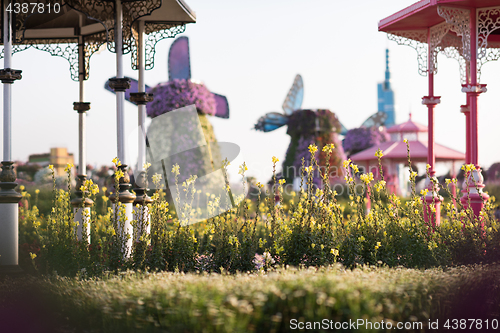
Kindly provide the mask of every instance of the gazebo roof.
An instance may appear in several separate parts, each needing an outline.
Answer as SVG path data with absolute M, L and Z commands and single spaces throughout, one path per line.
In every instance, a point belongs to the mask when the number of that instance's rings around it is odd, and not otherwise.
M 423 30 L 441 23 L 445 22 L 445 19 L 438 14 L 437 6 L 441 6 L 463 8 L 483 8 L 495 6 L 500 6 L 500 0 L 421 0 L 379 21 L 378 26 L 379 31 L 389 32 L 400 31 Z M 493 33 L 488 36 L 488 41 L 500 42 L 500 35 Z
M 378 149 L 382 150 L 383 155 L 382 159 L 397 162 L 407 162 L 407 145 L 403 140 L 405 136 L 400 136 L 400 140 L 395 140 L 384 142 L 377 146 L 373 146 L 355 154 L 350 156 L 351 160 L 356 162 L 367 161 L 376 161 L 375 153 Z M 434 149 L 436 161 L 452 161 L 465 160 L 465 154 L 450 148 L 435 143 Z M 428 154 L 428 141 L 419 141 L 417 135 L 417 140 L 409 141 L 410 151 L 410 157 L 413 162 L 426 162 Z M 410 115 L 409 120 L 403 123 L 395 125 L 389 128 L 386 132 L 393 133 L 409 133 L 428 132 L 428 127 L 424 125 L 413 122 Z
M 380 148 L 383 152 L 382 160 L 389 160 L 395 162 L 407 162 L 407 144 L 403 141 L 392 141 L 380 144 L 380 146 L 374 146 L 351 156 L 350 159 L 355 162 L 363 162 L 376 161 L 375 152 Z M 465 160 L 465 154 L 455 150 L 436 143 L 434 148 L 436 161 L 446 162 L 447 161 L 452 161 Z M 410 151 L 410 157 L 413 162 L 427 162 L 428 147 L 427 142 L 421 141 L 409 141 Z
M 400 124 L 398 124 L 394 125 L 387 129 L 388 134 L 389 133 L 408 132 L 428 132 L 428 127 L 424 125 L 413 122 L 411 118 L 411 114 L 410 113 L 410 118 L 407 122 Z

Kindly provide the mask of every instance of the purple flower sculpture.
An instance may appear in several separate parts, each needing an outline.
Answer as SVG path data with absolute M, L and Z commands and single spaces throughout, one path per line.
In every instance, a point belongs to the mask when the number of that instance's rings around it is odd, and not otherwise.
M 200 114 L 207 114 L 212 116 L 216 114 L 216 101 L 214 95 L 206 87 L 203 83 L 196 83 L 188 79 L 174 79 L 174 80 L 159 84 L 157 86 L 150 90 L 154 96 L 154 100 L 150 103 L 147 104 L 147 115 L 152 118 L 170 111 L 178 109 L 185 106 L 194 104 Z
M 373 126 L 371 127 L 361 127 L 349 130 L 346 134 L 343 144 L 344 149 L 348 154 L 349 156 L 357 153 L 373 146 L 380 145 L 381 143 L 389 141 L 390 137 L 385 128 L 382 128 Z

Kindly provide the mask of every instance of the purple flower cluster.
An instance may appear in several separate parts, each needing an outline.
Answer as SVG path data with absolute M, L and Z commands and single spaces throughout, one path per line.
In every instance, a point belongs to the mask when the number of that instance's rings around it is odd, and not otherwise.
M 390 137 L 384 127 L 383 131 L 376 127 L 372 127 L 368 128 L 361 127 L 359 128 L 355 128 L 348 131 L 343 142 L 343 147 L 345 151 L 352 155 L 356 153 L 390 140 Z
M 216 102 L 214 96 L 206 87 L 203 83 L 195 83 L 187 79 L 174 79 L 174 80 L 159 84 L 153 88 L 152 92 L 154 96 L 154 100 L 150 103 L 147 104 L 147 115 L 152 118 L 171 111 L 180 108 L 190 105 L 195 104 L 199 113 L 204 114 L 214 115 L 216 111 Z

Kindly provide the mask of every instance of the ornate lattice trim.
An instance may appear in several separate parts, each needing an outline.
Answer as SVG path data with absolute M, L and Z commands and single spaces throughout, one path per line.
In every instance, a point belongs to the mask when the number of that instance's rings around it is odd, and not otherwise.
M 19 44 L 14 44 L 12 47 L 12 53 L 14 54 L 25 50 L 31 47 L 31 45 L 22 44 L 18 45 Z M 3 46 L 0 52 L 0 59 L 3 59 L 4 57 L 4 49 Z
M 115 6 L 114 2 L 99 0 L 65 0 L 71 7 L 85 14 L 90 18 L 98 21 L 102 23 L 106 29 L 107 47 L 110 52 L 116 53 L 114 37 L 115 13 Z M 136 20 L 141 17 L 149 15 L 155 10 L 161 7 L 163 1 L 159 0 L 145 0 L 143 1 L 131 1 L 122 3 L 123 19 L 123 31 L 122 29 L 124 43 L 123 44 L 123 55 L 132 51 L 132 26 Z
M 174 38 L 179 34 L 184 32 L 186 27 L 185 24 L 153 23 L 145 23 L 145 36 L 144 40 L 145 44 L 145 69 L 149 70 L 154 68 L 154 59 L 156 51 L 155 48 L 157 43 L 162 40 L 168 38 Z M 132 66 L 133 69 L 138 69 L 138 35 L 135 29 L 131 43 L 131 48 L 132 52 L 131 56 Z
M 489 35 L 494 31 L 500 28 L 500 7 L 490 7 L 488 8 L 479 8 L 476 10 L 477 24 L 477 64 L 477 71 L 478 83 L 480 79 L 482 66 L 489 61 L 495 61 L 500 59 L 500 43 L 488 42 L 487 40 Z
M 442 6 L 438 6 L 437 9 L 438 15 L 444 18 L 446 22 L 452 25 L 451 30 L 455 33 L 462 38 L 462 53 L 464 58 L 469 62 L 471 58 L 470 51 L 471 40 L 470 33 L 470 10 L 466 9 Z
M 429 54 L 431 58 L 430 61 L 430 65 L 429 72 L 436 74 L 437 72 L 437 55 L 441 48 L 438 47 L 445 36 L 452 27 L 452 25 L 446 22 L 443 22 L 434 26 L 429 29 L 430 39 L 428 47 L 429 47 Z
M 495 30 L 500 29 L 500 7 L 493 7 L 489 8 L 479 8 L 476 10 L 477 20 L 477 34 L 478 58 L 486 57 L 486 50 L 488 46 L 487 37 Z
M 47 52 L 53 56 L 58 56 L 68 60 L 71 79 L 75 81 L 79 81 L 79 70 L 78 47 L 78 37 L 73 38 L 61 39 L 48 39 L 24 40 L 22 44 L 13 44 L 13 53 L 20 52 L 32 47 L 39 50 Z M 98 51 L 101 45 L 106 42 L 105 32 L 84 37 L 84 63 L 85 65 L 84 80 L 89 79 L 90 63 L 90 59 L 93 54 Z M 4 58 L 4 50 L 3 47 L 0 53 L 0 58 Z
M 89 78 L 90 68 L 90 60 L 93 54 L 97 52 L 106 41 L 106 32 L 102 32 L 97 34 L 86 36 L 84 38 L 84 59 L 85 69 L 84 80 L 87 80 Z M 72 79 L 75 80 L 75 79 L 72 75 Z
M 420 75 L 425 76 L 427 75 L 427 66 L 428 68 L 427 59 L 427 46 L 426 42 L 427 38 L 427 30 L 410 30 L 406 31 L 388 31 L 388 39 L 394 41 L 399 45 L 405 45 L 409 46 L 413 48 L 417 51 L 418 69 Z

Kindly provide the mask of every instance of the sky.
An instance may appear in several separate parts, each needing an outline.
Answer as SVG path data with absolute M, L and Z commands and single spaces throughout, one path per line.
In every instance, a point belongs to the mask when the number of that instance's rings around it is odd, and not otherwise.
M 236 143 L 242 150 L 235 163 L 247 162 L 248 174 L 263 182 L 268 180 L 272 172 L 272 156 L 283 160 L 290 140 L 285 127 L 269 133 L 258 132 L 252 129 L 258 118 L 270 111 L 282 111 L 281 106 L 296 74 L 301 74 L 304 82 L 303 108 L 327 108 L 334 112 L 347 128 L 359 127 L 365 119 L 377 111 L 377 83 L 384 80 L 386 47 L 390 52 L 391 84 L 396 94 L 396 123 L 407 121 L 410 111 L 414 121 L 427 125 L 427 110 L 420 99 L 427 94 L 427 78 L 419 75 L 416 50 L 398 45 L 377 29 L 378 21 L 412 4 L 414 0 L 367 0 L 351 1 L 329 0 L 256 0 L 252 1 L 216 0 L 185 0 L 197 14 L 197 23 L 188 25 L 183 36 L 189 36 L 192 78 L 204 82 L 211 91 L 227 96 L 230 107 L 230 119 L 210 118 L 218 140 Z M 39 50 L 28 50 L 13 55 L 13 68 L 23 70 L 23 79 L 13 84 L 12 123 L 12 156 L 14 160 L 26 161 L 29 155 L 49 152 L 50 147 L 67 147 L 78 159 L 78 116 L 72 105 L 78 98 L 78 83 L 71 80 L 68 61 Z M 90 77 L 85 86 L 85 98 L 92 106 L 87 118 L 87 162 L 93 165 L 109 165 L 116 154 L 116 115 L 115 96 L 102 88 L 107 79 L 116 75 L 116 56 L 107 50 L 91 57 Z M 435 77 L 435 95 L 443 96 L 435 112 L 436 142 L 463 152 L 465 148 L 465 118 L 460 112 L 460 105 L 465 103 L 465 94 L 461 92 L 458 61 L 438 55 L 438 73 Z M 488 83 L 488 92 L 479 96 L 479 162 L 484 168 L 500 160 L 500 150 L 496 147 L 500 139 L 500 83 L 496 74 L 500 69 L 500 64 L 493 62 L 484 65 L 480 83 Z M 151 86 L 168 80 L 167 58 L 172 39 L 164 39 L 156 45 L 155 68 L 146 72 L 146 83 Z M 127 102 L 125 112 L 126 133 L 133 133 L 137 125 L 137 107 Z M 125 55 L 125 75 L 137 78 L 137 72 L 130 68 L 130 55 Z M 128 164 L 135 164 L 134 137 L 130 138 Z

